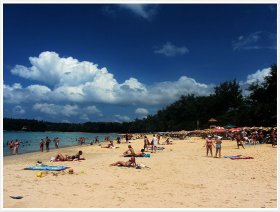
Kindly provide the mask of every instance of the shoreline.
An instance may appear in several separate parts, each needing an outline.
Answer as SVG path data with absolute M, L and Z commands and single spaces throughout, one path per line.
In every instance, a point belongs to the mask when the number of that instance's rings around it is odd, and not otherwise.
M 136 163 L 145 165 L 149 167 L 140 169 L 121 167 L 113 167 L 109 164 L 120 160 L 126 162 L 129 158 L 119 156 L 127 149 L 128 143 L 115 144 L 120 148 L 112 149 L 102 148 L 97 145 L 78 146 L 59 149 L 63 154 L 74 154 L 81 149 L 86 160 L 82 161 L 49 162 L 50 158 L 59 152 L 55 149 L 49 152 L 24 154 L 13 157 L 4 157 L 3 162 L 3 208 L 140 208 L 264 208 L 277 208 L 277 148 L 273 148 L 268 144 L 244 147 L 247 149 L 236 149 L 236 142 L 223 140 L 222 146 L 222 158 L 205 157 L 204 139 L 192 137 L 184 140 L 173 140 L 174 145 L 159 145 L 166 148 L 151 154 L 151 158 L 136 158 Z M 48 165 L 58 165 L 69 166 L 74 170 L 74 174 L 62 174 L 60 171 L 57 177 L 50 172 L 44 177 L 36 177 L 36 171 L 22 170 L 25 166 L 35 165 L 37 159 Z M 255 157 L 250 160 L 232 160 L 223 156 L 228 155 L 237 155 L 240 154 Z M 136 139 L 129 142 L 137 153 L 143 146 L 143 139 Z M 10 195 L 20 195 L 24 197 L 20 200 L 10 199 Z M 151 139 L 151 135 L 147 136 Z

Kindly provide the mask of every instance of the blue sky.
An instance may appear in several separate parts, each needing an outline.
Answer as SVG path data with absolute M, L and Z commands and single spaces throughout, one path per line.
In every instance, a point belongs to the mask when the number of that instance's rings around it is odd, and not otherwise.
M 237 79 L 242 87 L 257 81 L 262 82 L 264 77 L 269 74 L 270 65 L 277 63 L 276 35 L 277 29 L 276 4 L 89 4 L 85 5 L 73 4 L 4 4 L 3 35 L 4 49 L 4 117 L 21 118 L 31 118 L 56 122 L 117 121 L 128 121 L 154 114 L 160 109 L 175 101 L 182 95 L 192 93 L 196 95 L 208 95 L 212 93 L 215 86 L 227 80 Z

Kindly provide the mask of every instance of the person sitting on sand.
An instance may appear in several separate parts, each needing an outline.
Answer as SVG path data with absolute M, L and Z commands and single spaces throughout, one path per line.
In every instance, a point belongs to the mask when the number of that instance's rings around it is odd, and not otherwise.
M 203 147 L 207 146 L 206 147 L 206 156 L 208 156 L 209 150 L 212 157 L 213 156 L 212 153 L 212 147 L 215 147 L 211 138 L 211 136 L 208 136 L 206 139 L 205 143 Z
M 165 142 L 166 145 L 172 145 L 173 144 L 171 140 L 169 139 L 171 138 L 167 138 Z
M 129 156 L 127 155 L 131 156 L 135 156 L 135 152 L 131 145 L 128 145 L 128 150 L 126 150 L 123 154 L 123 156 Z
M 128 161 L 124 162 L 126 161 L 118 161 L 109 165 L 113 166 L 119 166 L 130 167 L 134 167 L 136 166 L 136 162 L 135 157 L 131 157 Z

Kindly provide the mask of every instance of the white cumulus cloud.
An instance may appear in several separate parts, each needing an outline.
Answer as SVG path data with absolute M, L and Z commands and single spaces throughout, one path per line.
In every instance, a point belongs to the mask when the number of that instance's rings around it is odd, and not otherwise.
M 56 52 L 43 52 L 37 57 L 29 57 L 32 67 L 25 67 L 17 65 L 11 70 L 12 74 L 17 75 L 26 79 L 35 80 L 47 85 L 34 84 L 23 88 L 20 84 L 8 85 L 4 85 L 4 103 L 36 102 L 35 103 L 41 102 L 57 104 L 88 104 L 97 103 L 120 104 L 128 104 L 133 105 L 140 103 L 149 105 L 160 104 L 166 104 L 177 100 L 180 96 L 193 93 L 196 95 L 206 95 L 212 93 L 212 86 L 197 82 L 193 79 L 186 76 L 182 76 L 176 81 L 169 81 L 156 83 L 149 85 L 144 84 L 135 78 L 131 77 L 123 82 L 118 82 L 110 72 L 105 68 L 98 68 L 98 65 L 87 61 L 79 61 L 71 57 L 66 58 L 60 57 Z
M 247 76 L 247 81 L 245 82 L 249 84 L 256 83 L 263 83 L 265 81 L 265 77 L 270 75 L 271 69 L 272 68 L 265 68 L 261 70 L 258 70 L 254 73 Z

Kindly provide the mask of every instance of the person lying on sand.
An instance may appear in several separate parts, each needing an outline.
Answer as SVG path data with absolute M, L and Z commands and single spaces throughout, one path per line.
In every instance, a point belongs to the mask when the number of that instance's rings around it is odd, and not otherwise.
M 114 146 L 113 141 L 109 141 L 109 144 L 105 146 L 101 146 L 100 144 L 101 148 L 113 148 Z
M 86 159 L 80 156 L 84 153 L 81 151 L 80 151 L 76 154 L 71 156 L 67 155 L 63 155 L 60 153 L 57 155 L 56 156 L 53 161 L 67 161 L 80 160 L 84 160 Z
M 135 157 L 131 157 L 128 161 L 124 162 L 126 161 L 118 161 L 109 165 L 113 166 L 119 166 L 130 167 L 134 167 L 136 166 L 136 162 Z
M 135 152 L 131 145 L 128 145 L 128 150 L 126 150 L 123 154 L 123 156 L 135 156 Z
M 132 156 L 137 157 L 145 157 L 146 153 L 145 153 L 144 149 L 141 149 L 141 151 L 133 155 L 131 154 L 127 154 L 123 156 L 126 157 L 134 157 Z

